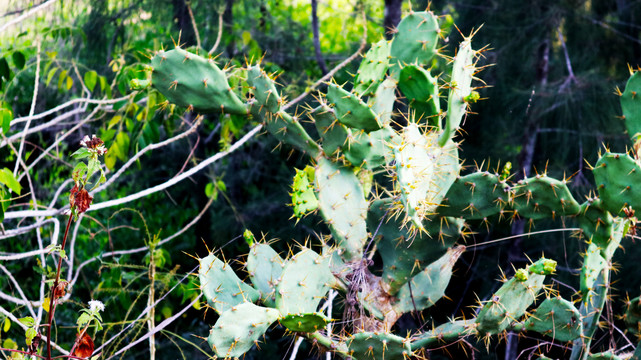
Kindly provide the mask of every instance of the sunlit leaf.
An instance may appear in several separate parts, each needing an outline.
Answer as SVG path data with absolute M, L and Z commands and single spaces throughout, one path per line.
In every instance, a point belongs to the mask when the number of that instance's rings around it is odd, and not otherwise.
M 20 184 L 16 179 L 11 171 L 7 168 L 4 168 L 0 170 L 0 183 L 4 184 L 5 185 L 14 192 L 19 195 L 20 195 L 22 188 Z
M 59 90 L 62 90 L 63 84 L 67 76 L 67 70 L 62 70 L 60 73 L 57 86 Z
M 54 68 L 50 69 L 47 75 L 46 82 L 45 82 L 48 87 L 50 83 L 56 73 L 58 69 L 59 68 L 53 67 Z
M 92 70 L 85 73 L 84 78 L 85 85 L 86 85 L 89 90 L 89 91 L 93 92 L 94 89 L 97 83 L 98 77 L 96 72 Z

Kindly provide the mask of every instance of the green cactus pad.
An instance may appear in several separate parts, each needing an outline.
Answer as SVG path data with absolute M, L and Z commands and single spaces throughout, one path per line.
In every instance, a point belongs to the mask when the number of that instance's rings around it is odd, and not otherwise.
M 280 141 L 291 145 L 308 154 L 313 157 L 319 156 L 320 151 L 320 147 L 308 134 L 297 119 L 282 110 L 276 113 L 266 113 L 265 125 L 267 130 Z
M 437 218 L 424 222 L 426 233 L 419 233 L 413 234 L 406 228 L 402 227 L 402 222 L 392 215 L 390 208 L 392 204 L 391 198 L 376 200 L 371 204 L 367 219 L 368 229 L 374 235 L 378 250 L 383 262 L 383 269 L 382 280 L 385 284 L 386 290 L 390 295 L 395 295 L 402 286 L 408 282 L 411 277 L 417 274 L 431 263 L 441 257 L 460 237 L 463 221 L 455 218 Z
M 581 269 L 580 280 L 580 289 L 584 302 L 588 301 L 595 289 L 595 283 L 599 275 L 607 265 L 607 261 L 602 257 L 601 250 L 596 244 L 593 243 L 589 245 L 584 258 L 584 262 Z
M 441 344 L 448 341 L 456 340 L 475 333 L 476 326 L 473 320 L 456 320 L 441 325 L 436 328 L 421 334 L 414 338 L 411 344 L 412 349 L 416 350 L 422 348 L 427 348 L 437 344 Z
M 603 352 L 594 354 L 590 354 L 587 356 L 587 360 L 623 360 L 627 358 L 627 357 L 618 356 L 611 351 L 605 351 L 607 352 Z
M 314 188 L 313 184 L 314 178 L 314 167 L 308 166 L 303 170 L 295 169 L 296 173 L 293 180 L 292 191 L 291 195 L 294 214 L 295 218 L 300 218 L 312 211 L 316 210 L 318 207 L 318 201 L 314 192 Z
M 614 222 L 612 215 L 603 209 L 601 199 L 589 199 L 581 205 L 581 209 L 580 214 L 577 218 L 580 227 L 587 240 L 594 243 L 601 248 L 605 249 L 610 241 Z
M 636 334 L 641 334 L 641 297 L 637 297 L 628 301 L 626 310 L 623 316 L 623 318 L 629 330 Z
M 408 64 L 413 64 L 424 65 L 429 64 L 436 53 L 440 30 L 437 17 L 431 12 L 412 12 L 403 18 L 397 27 L 397 31 L 392 42 L 390 54 L 392 58 L 391 61 L 390 72 L 393 78 L 398 78 L 402 67 Z
M 483 305 L 477 317 L 476 322 L 478 325 L 477 330 L 482 334 L 498 334 L 505 330 L 512 321 L 518 320 L 535 300 L 537 295 L 542 288 L 545 275 L 530 273 L 526 281 L 520 281 L 516 278 L 512 278 L 502 285 L 500 289 Z M 547 259 L 541 259 L 531 266 L 536 265 Z
M 565 182 L 543 175 L 537 175 L 536 177 L 525 179 L 518 182 L 513 201 L 513 206 L 516 214 L 522 217 L 534 220 L 546 218 L 554 218 L 563 215 L 575 215 L 579 213 L 581 208 L 577 201 L 573 198 Z
M 420 311 L 434 305 L 439 299 L 443 297 L 452 275 L 453 267 L 456 262 L 465 250 L 465 246 L 458 246 L 449 250 L 442 257 L 428 266 L 422 271 L 416 275 L 406 284 L 401 288 L 396 296 L 399 301 L 394 305 L 394 309 L 399 313 L 405 313 L 413 311 Z
M 212 328 L 208 337 L 208 342 L 218 357 L 227 359 L 240 357 L 252 348 L 264 334 L 272 323 L 276 321 L 280 316 L 279 310 L 257 306 L 251 303 L 245 302 L 229 309 L 222 313 L 215 324 Z
M 278 112 L 282 101 L 275 86 L 274 80 L 271 79 L 268 74 L 263 71 L 258 64 L 247 68 L 247 81 L 253 89 L 254 96 L 261 106 L 265 107 L 266 111 L 274 113 Z
M 320 210 L 323 217 L 331 230 L 334 240 L 342 252 L 341 256 L 347 261 L 362 259 L 363 247 L 368 238 L 365 219 L 368 205 L 363 194 L 363 190 L 358 178 L 351 169 L 333 162 L 325 158 L 319 158 L 315 173 L 315 179 Z
M 394 108 L 394 104 L 396 100 L 396 82 L 393 80 L 388 78 L 380 84 L 376 91 L 376 93 L 369 98 L 368 103 L 372 110 L 379 118 L 380 123 L 384 126 L 388 126 L 390 123 Z
M 468 102 L 469 100 L 468 96 L 472 93 L 471 83 L 476 69 L 474 61 L 476 52 L 472 49 L 471 42 L 471 38 L 467 38 L 460 43 L 458 51 L 454 59 L 450 84 L 450 89 L 448 97 L 448 106 L 445 125 L 439 141 L 439 145 L 444 146 L 449 138 L 453 137 L 467 111 Z
M 551 259 L 541 258 L 536 262 L 528 266 L 527 270 L 529 274 L 548 275 L 553 275 L 556 269 L 557 262 Z
M 419 66 L 413 65 L 407 65 L 402 68 L 399 81 L 399 87 L 409 102 L 410 107 L 416 111 L 415 117 L 418 119 L 428 119 L 429 124 L 440 128 L 439 119 L 439 115 L 441 111 L 440 107 L 439 90 L 437 78 L 431 76 L 430 72 Z
M 333 320 L 321 313 L 303 313 L 299 314 L 290 314 L 279 319 L 279 323 L 292 332 L 303 332 L 310 333 L 322 329 Z
M 575 340 L 572 348 L 571 359 L 576 359 L 583 358 L 581 355 L 589 353 L 591 339 L 595 332 L 598 326 L 602 311 L 608 296 L 609 284 L 609 269 L 604 268 L 597 276 L 593 286 L 594 290 L 590 292 L 588 296 L 584 296 L 584 301 L 581 302 L 580 312 L 583 326 L 583 336 Z
M 335 154 L 337 150 L 341 148 L 347 141 L 348 136 L 350 136 L 350 130 L 340 123 L 336 118 L 334 109 L 332 109 L 325 105 L 321 105 L 309 113 L 309 117 L 313 120 L 317 130 L 322 140 L 322 149 L 327 156 L 331 156 Z
M 496 175 L 488 172 L 477 172 L 461 177 L 456 178 L 438 209 L 439 216 L 459 216 L 469 220 L 480 219 L 484 219 L 496 214 L 502 213 L 505 208 L 511 199 L 508 185 Z
M 412 355 L 411 345 L 409 340 L 389 333 L 365 332 L 361 332 L 353 335 L 346 340 L 348 351 L 353 358 L 359 360 L 383 360 L 406 360 Z
M 284 260 L 274 251 L 272 247 L 265 243 L 254 243 L 249 252 L 247 262 L 247 270 L 253 285 L 260 293 L 261 302 L 270 307 L 275 307 L 275 291 L 278 280 L 280 278 L 284 264 Z
M 381 129 L 367 133 L 361 130 L 356 130 L 352 131 L 346 143 L 342 149 L 346 159 L 353 165 L 357 167 L 363 167 L 367 169 L 373 170 L 390 162 L 393 158 L 393 152 L 391 144 L 399 142 L 399 138 L 395 131 L 390 126 L 386 126 Z
M 312 250 L 308 249 L 303 249 L 291 258 L 287 260 L 277 287 L 276 296 L 276 306 L 284 316 L 292 314 L 311 313 L 315 312 L 321 300 L 325 297 L 334 278 L 329 267 L 329 258 L 318 254 Z
M 562 342 L 572 341 L 580 337 L 583 331 L 581 316 L 579 312 L 572 303 L 564 299 L 559 297 L 555 298 L 549 298 L 544 301 L 524 323 L 524 329 L 528 331 L 534 331 L 542 334 Z
M 380 119 L 362 99 L 356 95 L 346 91 L 340 86 L 334 83 L 329 83 L 328 86 L 327 98 L 331 106 L 335 108 L 337 120 L 347 126 L 354 129 L 361 129 L 369 132 L 379 130 L 383 125 L 380 121 Z
M 631 360 L 641 360 L 641 343 L 638 343 L 635 351 L 630 359 Z
M 378 42 L 373 44 L 364 57 L 358 69 L 356 79 L 355 77 L 353 92 L 361 96 L 369 96 L 375 93 L 380 83 L 384 80 L 389 66 L 390 48 L 390 43 L 386 40 L 381 40 Z
M 622 209 L 629 206 L 636 210 L 641 210 L 641 169 L 638 163 L 627 154 L 607 153 L 598 160 L 594 167 L 593 172 L 598 192 L 604 209 L 616 216 L 626 216 Z
M 158 51 L 151 61 L 152 75 L 152 85 L 166 97 L 170 102 L 183 107 L 191 107 L 200 112 L 220 112 L 243 115 L 247 115 L 247 107 L 232 90 L 223 71 L 218 68 L 213 59 L 207 59 L 179 48 L 168 51 Z
M 625 89 L 620 100 L 622 110 L 628 134 L 634 144 L 641 135 L 641 75 L 637 70 L 628 80 Z
M 199 275 L 200 285 L 202 291 L 211 307 L 219 314 L 237 305 L 247 301 L 254 302 L 260 298 L 260 293 L 255 289 L 240 280 L 231 267 L 210 253 L 207 257 L 200 259 Z
M 404 129 L 401 135 L 401 142 L 394 147 L 395 163 L 397 177 L 401 200 L 405 208 L 406 219 L 412 222 L 412 226 L 422 230 L 423 226 L 422 222 L 425 217 L 434 213 L 438 205 L 458 174 L 459 169 L 456 146 L 452 143 L 447 147 L 441 148 L 436 145 L 436 133 L 431 132 L 424 135 L 416 123 L 409 123 Z

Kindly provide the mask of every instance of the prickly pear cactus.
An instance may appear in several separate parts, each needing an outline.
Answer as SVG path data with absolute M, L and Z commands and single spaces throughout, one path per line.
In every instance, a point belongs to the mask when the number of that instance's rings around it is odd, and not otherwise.
M 572 342 L 571 359 L 624 358 L 617 352 L 592 352 L 591 345 L 608 293 L 613 256 L 636 221 L 635 211 L 641 211 L 641 169 L 638 154 L 605 153 L 593 167 L 596 188 L 582 205 L 576 201 L 564 180 L 541 174 L 513 183 L 508 174 L 497 174 L 479 169 L 462 175 L 456 133 L 469 110 L 480 97 L 474 86 L 479 52 L 474 50 L 472 36 L 463 38 L 446 74 L 433 75 L 429 66 L 439 53 L 440 19 L 429 11 L 410 13 L 400 22 L 393 40 L 376 42 L 365 55 L 352 84 L 327 83 L 327 92 L 316 97 L 320 104 L 309 106 L 306 114 L 289 115 L 274 79 L 255 64 L 233 74 L 219 69 L 215 62 L 179 48 L 157 52 L 151 61 L 151 84 L 171 102 L 192 111 L 232 113 L 262 124 L 271 135 L 309 156 L 309 167 L 296 171 L 291 186 L 292 226 L 303 216 L 312 216 L 326 224 L 317 230 L 320 241 L 290 252 L 289 256 L 277 253 L 266 240 L 252 242 L 245 266 L 249 281 L 212 253 L 200 260 L 200 286 L 208 304 L 219 316 L 207 338 L 216 356 L 223 358 L 243 357 L 272 326 L 280 326 L 345 359 L 405 359 L 423 355 L 427 349 L 463 339 L 491 340 L 508 332 L 521 332 L 558 342 Z M 474 319 L 458 319 L 401 334 L 393 334 L 394 324 L 404 315 L 438 306 L 440 299 L 447 298 L 449 283 L 465 250 L 466 221 L 556 220 L 578 221 L 586 247 L 575 299 L 563 299 L 548 285 L 555 274 L 556 262 L 543 257 L 516 271 L 488 298 L 480 302 Z M 635 149 L 639 148 L 638 135 L 641 131 L 641 104 L 638 72 L 629 81 L 621 100 L 626 123 Z M 641 331 L 639 299 L 630 300 L 624 318 L 631 331 Z M 344 314 L 341 322 L 329 310 L 336 293 L 343 298 Z M 243 91 L 230 87 L 229 83 L 250 85 Z M 315 127 L 305 126 L 300 121 L 304 118 L 311 119 Z M 403 121 L 395 121 L 398 112 L 404 110 Z M 370 260 L 378 254 L 382 265 Z

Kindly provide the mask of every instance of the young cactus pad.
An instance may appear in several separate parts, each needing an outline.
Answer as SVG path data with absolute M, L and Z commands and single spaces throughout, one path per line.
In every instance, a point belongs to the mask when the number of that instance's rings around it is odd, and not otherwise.
M 248 302 L 245 302 L 238 305 L 234 306 L 222 313 L 220 317 L 210 331 L 208 342 L 218 357 L 225 358 L 236 358 L 241 356 L 246 352 L 252 348 L 265 333 L 271 324 L 275 322 L 280 316 L 280 312 L 276 309 L 261 307 Z
M 220 112 L 243 115 L 247 115 L 247 107 L 234 92 L 227 80 L 225 73 L 218 68 L 212 58 L 207 59 L 179 48 L 168 51 L 159 51 L 151 60 L 152 83 L 171 103 L 188 108 L 193 107 L 196 111 L 205 112 Z
M 237 305 L 247 301 L 254 302 L 260 298 L 260 294 L 257 290 L 240 280 L 233 270 L 230 265 L 225 263 L 212 254 L 200 259 L 199 276 L 201 289 L 211 307 L 219 314 Z
M 375 93 L 379 85 L 385 78 L 389 66 L 390 44 L 387 40 L 381 40 L 371 46 L 371 47 L 364 57 L 358 69 L 356 78 L 354 81 L 354 87 L 353 92 L 362 96 L 369 96 Z
M 369 106 L 358 96 L 345 90 L 340 86 L 334 83 L 329 83 L 328 86 L 327 98 L 331 106 L 335 108 L 337 120 L 345 125 L 354 129 L 361 129 L 368 132 L 378 130 L 382 127 L 379 116 L 375 114 Z
M 397 31 L 392 42 L 391 49 L 391 67 L 390 71 L 393 78 L 398 78 L 402 67 L 408 64 L 412 64 L 425 65 L 429 64 L 437 52 L 436 48 L 441 30 L 439 26 L 437 17 L 431 12 L 412 12 L 403 18 L 397 27 Z
M 527 279 L 518 279 L 514 277 L 508 280 L 482 307 L 477 317 L 478 331 L 482 334 L 497 334 L 507 329 L 508 325 L 513 321 L 521 317 L 527 309 L 535 300 L 538 293 L 543 287 L 543 283 L 546 274 L 550 273 L 556 265 L 556 262 L 543 258 L 528 267 L 529 273 Z
M 475 99 L 476 97 L 469 98 L 472 92 L 471 84 L 476 68 L 474 63 L 476 52 L 472 49 L 471 42 L 471 38 L 466 38 L 459 46 L 458 52 L 455 56 L 450 83 L 450 91 L 448 97 L 448 106 L 445 125 L 439 141 L 439 145 L 444 146 L 448 140 L 454 135 L 454 131 L 459 127 L 462 120 L 466 113 L 469 99 Z
M 583 332 L 583 328 L 581 320 L 581 316 L 579 312 L 572 303 L 559 297 L 554 298 L 549 298 L 544 301 L 524 323 L 524 330 L 531 331 L 535 331 L 559 341 L 564 342 L 575 340 L 581 336 Z
M 368 204 L 364 197 L 362 186 L 358 178 L 350 168 L 343 166 L 321 157 L 318 161 L 315 172 L 315 178 L 320 210 L 325 221 L 329 226 L 335 241 L 342 252 L 342 257 L 348 261 L 361 259 L 364 245 L 368 237 L 365 218 L 366 218 Z
M 414 311 L 420 311 L 434 305 L 443 296 L 452 276 L 453 266 L 465 250 L 465 246 L 458 246 L 448 250 L 446 254 L 436 261 L 428 266 L 421 272 L 413 277 L 410 281 L 401 288 L 397 295 L 399 302 L 395 305 L 396 312 L 404 313 Z
M 264 243 L 255 242 L 251 247 L 247 260 L 246 267 L 253 285 L 260 293 L 260 298 L 264 305 L 275 307 L 275 294 L 278 281 L 281 275 L 284 264 L 284 260 L 268 244 Z

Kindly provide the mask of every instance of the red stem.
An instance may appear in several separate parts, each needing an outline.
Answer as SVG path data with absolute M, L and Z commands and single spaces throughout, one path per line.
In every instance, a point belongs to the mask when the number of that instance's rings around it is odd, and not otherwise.
M 47 360 L 51 360 L 51 330 L 53 319 L 53 315 L 55 311 L 56 301 L 54 298 L 54 292 L 58 285 L 61 271 L 61 266 L 63 261 L 62 256 L 58 263 L 56 277 L 50 292 L 50 308 L 48 313 L 47 330 Z M 66 227 L 61 247 L 63 251 L 65 248 L 66 242 L 71 224 L 74 216 L 70 213 Z

